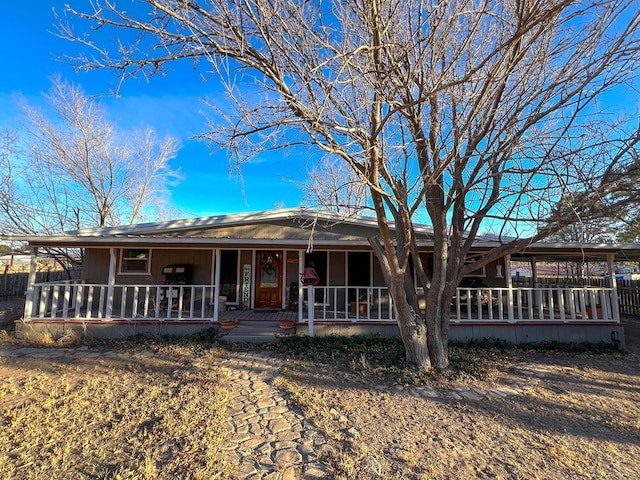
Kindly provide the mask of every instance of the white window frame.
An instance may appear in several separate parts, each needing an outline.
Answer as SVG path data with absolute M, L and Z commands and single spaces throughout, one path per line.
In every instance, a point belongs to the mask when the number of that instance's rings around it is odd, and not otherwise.
M 120 250 L 119 275 L 150 275 L 151 271 L 151 265 L 152 249 L 148 248 L 142 248 L 129 247 L 125 248 L 121 248 Z M 139 270 L 132 271 L 124 269 L 125 263 L 130 260 L 135 261 L 146 260 L 146 267 L 145 271 Z M 134 250 L 139 251 L 146 250 L 147 254 L 146 258 L 130 257 L 125 257 L 125 251 L 131 251 Z

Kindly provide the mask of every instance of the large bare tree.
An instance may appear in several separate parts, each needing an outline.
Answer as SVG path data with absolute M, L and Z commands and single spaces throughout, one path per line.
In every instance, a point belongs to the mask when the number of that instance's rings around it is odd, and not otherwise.
M 232 115 L 225 104 L 226 129 L 216 121 L 207 136 L 235 153 L 239 161 L 261 149 L 308 143 L 345 162 L 368 188 L 380 234 L 369 240 L 382 266 L 409 361 L 423 369 L 448 367 L 449 304 L 464 274 L 544 238 L 577 221 L 602 217 L 638 200 L 638 189 L 631 189 L 638 132 L 621 117 L 602 110 L 610 92 L 631 95 L 640 60 L 638 19 L 640 8 L 635 0 L 199 0 L 146 0 L 126 8 L 107 0 L 94 0 L 91 11 L 70 10 L 61 24 L 61 33 L 89 47 L 82 63 L 91 68 L 106 67 L 119 70 L 123 77 L 164 73 L 165 64 L 177 60 L 192 60 L 200 70 L 203 64 L 228 87 L 229 99 L 236 108 Z M 433 225 L 433 267 L 427 270 L 421 263 L 412 224 L 418 216 Z M 503 239 L 490 253 L 471 263 L 464 262 L 477 235 L 488 227 Z M 424 291 L 427 312 L 420 312 L 417 291 Z M 94 34 L 73 29 L 91 24 Z M 114 31 L 122 41 L 109 42 Z
M 36 109 L 23 102 L 24 121 L 20 129 L 6 129 L 0 132 L 0 230 L 5 234 L 53 234 L 82 227 L 114 225 L 161 217 L 168 204 L 168 185 L 178 178 L 177 172 L 168 164 L 178 150 L 177 141 L 169 136 L 161 140 L 151 128 L 139 129 L 127 132 L 118 129 L 115 124 L 109 121 L 101 104 L 85 94 L 81 88 L 56 77 L 47 96 L 48 109 Z
M 175 156 L 178 148 L 176 140 L 170 137 L 160 140 L 151 127 L 125 132 L 107 119 L 103 106 L 85 93 L 81 88 L 56 77 L 47 96 L 48 109 L 33 108 L 23 101 L 24 122 L 21 129 L 12 131 L 5 129 L 0 147 L 0 160 L 2 164 L 2 185 L 0 192 L 0 219 L 4 231 L 11 233 L 52 233 L 89 226 L 101 226 L 131 223 L 151 217 L 158 218 L 167 202 L 168 184 L 177 178 L 177 172 L 168 163 Z

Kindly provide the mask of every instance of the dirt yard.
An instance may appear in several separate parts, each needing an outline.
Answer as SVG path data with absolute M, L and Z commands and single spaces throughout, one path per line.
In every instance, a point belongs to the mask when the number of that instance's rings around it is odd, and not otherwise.
M 353 458 L 351 467 L 345 467 L 344 478 L 376 478 L 357 466 L 372 456 L 379 462 L 384 478 L 405 479 L 640 479 L 640 362 L 636 355 L 537 354 L 530 352 L 505 352 L 504 357 L 497 359 L 506 373 L 525 368 L 545 372 L 540 382 L 516 396 L 486 400 L 453 400 L 449 398 L 422 398 L 397 385 L 392 389 L 381 390 L 374 377 L 335 367 L 300 363 L 290 370 L 291 390 L 305 392 L 301 404 L 312 411 L 322 404 L 326 414 L 317 416 L 328 419 L 327 430 L 343 431 L 348 424 L 354 429 L 353 439 L 337 438 Z M 503 384 L 503 377 L 497 372 L 490 382 L 480 382 L 482 389 Z M 451 387 L 446 381 L 433 385 L 441 391 Z M 470 389 L 476 388 L 476 382 L 471 381 L 465 386 Z M 341 412 L 333 416 L 327 412 Z
M 440 393 L 463 387 L 470 390 L 499 387 L 516 372 L 527 369 L 542 372 L 541 380 L 517 395 L 489 400 L 453 399 L 443 394 L 431 399 L 411 394 L 409 388 L 380 379 L 364 358 L 343 362 L 294 360 L 286 365 L 281 388 L 297 394 L 295 401 L 333 442 L 325 461 L 331 464 L 330 478 L 358 479 L 375 478 L 414 479 L 640 479 L 640 322 L 629 323 L 629 354 L 535 352 L 508 349 L 494 355 L 493 372 L 481 381 L 437 381 L 431 386 Z M 193 377 L 187 352 L 180 350 L 168 360 L 137 354 L 136 362 L 114 363 L 107 359 L 86 360 L 86 365 L 27 358 L 0 360 L 0 436 L 13 439 L 11 458 L 0 461 L 15 464 L 16 455 L 24 460 L 24 468 L 5 478 L 56 478 L 56 472 L 73 471 L 77 478 L 173 478 L 172 473 L 183 478 L 236 478 L 215 452 L 220 438 L 215 435 L 224 419 L 202 415 L 204 405 L 217 405 L 225 399 L 215 395 L 216 376 L 213 368 L 201 378 Z M 146 408 L 149 402 L 140 402 L 140 392 L 152 392 L 154 405 L 166 404 L 167 419 L 185 407 L 194 414 L 187 421 L 164 425 L 163 439 L 149 437 L 152 427 L 138 431 L 128 440 L 125 430 L 111 430 L 126 418 L 135 420 L 137 408 Z M 21 313 L 19 302 L 9 302 L 0 317 L 4 322 Z M 149 459 L 171 457 L 171 469 L 157 471 Z M 49 463 L 39 464 L 37 472 L 28 460 L 37 452 L 46 452 Z M 193 475 L 189 468 L 190 458 L 196 458 L 209 477 Z M 104 402 L 96 384 L 114 384 L 108 401 Z M 33 431 L 34 418 L 47 417 L 41 431 Z M 61 433 L 75 430 L 81 433 L 70 442 Z M 7 333 L 3 341 L 14 342 Z M 118 448 L 119 442 L 126 442 L 126 448 Z M 194 396 L 206 398 L 192 403 Z

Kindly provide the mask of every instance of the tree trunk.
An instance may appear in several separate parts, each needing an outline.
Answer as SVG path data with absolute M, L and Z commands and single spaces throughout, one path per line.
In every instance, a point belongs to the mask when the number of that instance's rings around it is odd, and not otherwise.
M 448 331 L 450 319 L 448 309 L 440 308 L 427 308 L 425 316 L 427 327 L 427 341 L 430 354 L 430 360 L 433 367 L 439 370 L 447 369 L 449 365 L 448 348 Z
M 408 302 L 404 288 L 404 277 L 392 279 L 390 283 L 390 292 L 392 296 L 394 308 L 401 338 L 405 347 L 406 357 L 407 362 L 416 366 L 419 370 L 426 371 L 430 370 L 432 366 L 431 362 L 427 336 L 427 329 L 424 321 L 421 317 Z
M 431 287 L 427 293 L 425 301 L 427 306 L 425 313 L 425 320 L 427 331 L 427 338 L 430 355 L 430 359 L 433 367 L 440 370 L 447 369 L 449 365 L 448 348 L 449 335 L 450 307 L 451 302 L 455 288 L 451 288 L 444 279 L 443 284 L 439 285 L 434 277 Z

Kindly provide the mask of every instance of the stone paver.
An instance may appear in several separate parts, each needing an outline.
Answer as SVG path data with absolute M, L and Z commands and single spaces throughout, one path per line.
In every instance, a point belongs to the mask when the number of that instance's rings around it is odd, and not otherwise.
M 280 390 L 273 386 L 273 381 L 279 374 L 281 362 L 268 351 L 230 352 L 222 362 L 222 366 L 227 369 L 229 386 L 233 393 L 230 401 L 232 406 L 230 422 L 235 434 L 248 430 L 256 433 L 241 441 L 237 451 L 241 456 L 241 467 L 237 473 L 239 479 L 274 479 L 323 478 L 327 468 L 318 460 L 318 452 L 314 449 L 309 449 L 305 439 L 314 438 L 323 435 L 306 421 L 299 410 L 292 408 Z

